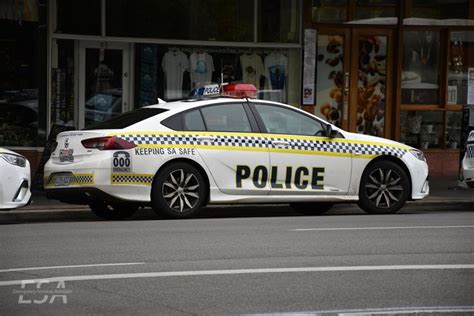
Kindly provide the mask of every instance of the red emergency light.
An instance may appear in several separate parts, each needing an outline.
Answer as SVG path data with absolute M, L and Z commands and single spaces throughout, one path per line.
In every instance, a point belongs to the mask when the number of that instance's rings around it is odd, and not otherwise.
M 233 83 L 225 85 L 223 87 L 222 95 L 231 96 L 231 97 L 240 98 L 257 98 L 257 89 L 254 85 L 250 84 L 238 83 Z

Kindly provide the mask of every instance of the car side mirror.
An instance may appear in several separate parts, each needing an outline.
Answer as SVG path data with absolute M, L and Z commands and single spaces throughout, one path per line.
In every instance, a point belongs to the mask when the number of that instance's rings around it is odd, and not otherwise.
M 338 132 L 337 130 L 333 130 L 331 125 L 327 123 L 325 131 L 325 136 L 330 138 L 334 138 L 338 136 Z

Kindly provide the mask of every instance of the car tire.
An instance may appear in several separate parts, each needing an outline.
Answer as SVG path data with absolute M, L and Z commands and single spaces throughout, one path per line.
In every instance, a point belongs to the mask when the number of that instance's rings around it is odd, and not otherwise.
M 332 208 L 334 204 L 332 203 L 326 202 L 328 203 L 322 202 L 302 202 L 300 203 L 290 203 L 290 205 L 293 209 L 302 214 L 307 216 L 320 215 L 325 213 L 331 209 Z
M 406 202 L 410 195 L 410 182 L 407 173 L 397 164 L 393 162 L 384 160 L 380 160 L 370 164 L 363 173 L 359 190 L 359 207 L 369 214 L 392 214 L 397 212 Z
M 129 218 L 135 214 L 138 209 L 138 206 L 133 204 L 124 202 L 122 203 L 117 202 L 113 204 L 100 200 L 89 202 L 89 206 L 93 213 L 100 218 L 107 220 L 121 220 Z
M 160 170 L 154 182 L 151 197 L 152 207 L 155 212 L 168 218 L 189 218 L 196 215 L 205 202 L 207 194 L 207 185 L 200 171 L 195 167 L 187 163 L 173 163 Z
M 466 182 L 467 186 L 471 188 L 474 188 L 474 181 L 468 181 L 470 182 Z

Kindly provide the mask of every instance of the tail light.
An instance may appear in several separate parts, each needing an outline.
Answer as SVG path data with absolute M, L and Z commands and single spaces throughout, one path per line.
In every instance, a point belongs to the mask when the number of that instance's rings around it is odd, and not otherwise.
M 137 146 L 133 143 L 120 138 L 111 136 L 101 137 L 86 139 L 81 141 L 82 145 L 86 148 L 93 149 L 106 150 L 129 149 L 136 147 Z

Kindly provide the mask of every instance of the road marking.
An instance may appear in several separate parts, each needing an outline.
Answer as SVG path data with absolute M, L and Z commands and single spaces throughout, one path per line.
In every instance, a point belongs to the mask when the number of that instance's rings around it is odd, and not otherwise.
M 28 271 L 31 270 L 37 270 L 58 269 L 76 268 L 91 267 L 112 266 L 116 266 L 137 265 L 141 265 L 146 263 L 144 262 L 131 262 L 127 263 L 117 263 L 95 264 L 74 265 L 58 266 L 50 266 L 36 267 L 18 268 L 6 269 L 0 270 L 0 273 L 3 272 Z
M 406 270 L 449 270 L 474 269 L 474 264 L 447 264 L 445 265 L 397 265 L 375 266 L 349 266 L 327 267 L 308 267 L 286 268 L 272 268 L 250 269 L 213 270 L 181 271 L 159 272 L 130 273 L 120 274 L 78 275 L 80 276 L 64 276 L 39 279 L 19 280 L 0 281 L 0 286 L 20 285 L 23 283 L 33 284 L 43 282 L 77 281 L 98 280 L 144 278 L 168 277 L 191 276 L 226 275 L 245 274 L 287 273 L 316 272 L 337 272 L 360 271 L 383 271 Z
M 441 229 L 464 228 L 474 228 L 474 225 L 460 225 L 456 226 L 410 226 L 388 227 L 351 227 L 329 228 L 304 228 L 288 229 L 291 231 L 328 231 L 361 230 L 395 230 L 418 229 Z
M 291 315 L 324 315 L 326 314 L 342 316 L 354 316 L 358 315 L 363 316 L 378 315 L 413 314 L 417 315 L 421 313 L 442 313 L 443 315 L 447 313 L 459 313 L 474 312 L 474 306 L 467 306 L 449 306 L 419 307 L 377 308 L 359 309 L 349 310 L 351 309 L 343 310 L 330 310 L 308 311 L 302 311 L 290 312 Z M 269 313 L 242 314 L 242 316 L 253 316 L 288 315 L 288 312 L 280 313 L 269 312 Z

